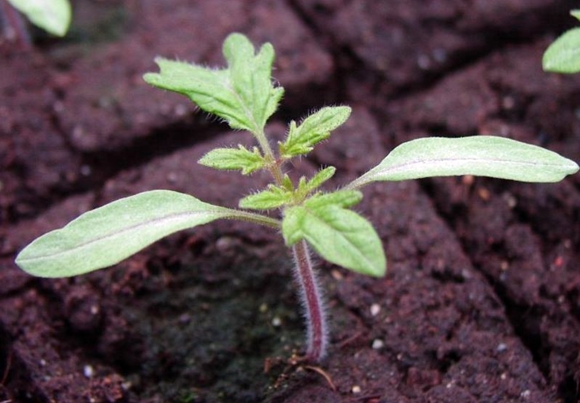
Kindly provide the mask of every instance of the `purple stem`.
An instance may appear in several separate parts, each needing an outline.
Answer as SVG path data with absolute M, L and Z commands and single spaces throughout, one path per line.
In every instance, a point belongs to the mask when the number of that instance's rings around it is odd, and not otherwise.
M 308 247 L 305 241 L 300 241 L 293 246 L 293 251 L 295 262 L 295 277 L 300 286 L 300 293 L 305 312 L 305 316 L 307 323 L 307 336 L 308 344 L 306 356 L 307 359 L 317 362 L 324 358 L 328 342 L 327 337 L 327 332 L 326 317 L 320 291 L 310 258 Z
M 5 36 L 10 41 L 17 41 L 22 48 L 26 50 L 32 50 L 32 41 L 22 18 L 18 11 L 14 8 L 5 0 L 0 0 L 0 28 L 2 28 L 0 35 Z

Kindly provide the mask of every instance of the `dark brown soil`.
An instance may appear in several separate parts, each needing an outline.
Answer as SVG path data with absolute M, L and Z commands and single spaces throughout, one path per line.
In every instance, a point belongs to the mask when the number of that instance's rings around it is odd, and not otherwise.
M 373 403 L 498 402 L 571 403 L 580 400 L 580 174 L 553 185 L 536 185 L 467 177 L 370 185 L 358 210 L 374 222 L 384 242 L 390 265 L 384 279 L 367 278 L 318 261 L 331 321 L 331 347 L 328 357 L 318 366 L 295 361 L 304 347 L 302 318 L 291 277 L 291 259 L 277 232 L 240 223 L 219 222 L 169 237 L 115 267 L 77 278 L 54 280 L 35 279 L 22 272 L 12 262 L 17 252 L 36 236 L 60 226 L 90 208 L 139 191 L 166 188 L 187 192 L 211 203 L 235 206 L 239 197 L 266 184 L 267 178 L 216 172 L 198 165 L 196 160 L 215 145 L 251 144 L 251 138 L 208 119 L 184 98 L 146 86 L 140 76 L 156 69 L 152 61 L 157 54 L 211 65 L 222 64 L 221 42 L 232 30 L 246 33 L 258 44 L 270 40 L 277 50 L 275 77 L 287 89 L 283 105 L 269 129 L 272 134 L 282 135 L 285 123 L 327 104 L 349 104 L 355 109 L 350 120 L 295 170 L 310 173 L 320 165 L 334 164 L 340 171 L 331 186 L 338 186 L 375 165 L 395 145 L 418 136 L 495 134 L 542 145 L 580 161 L 580 76 L 560 76 L 541 72 L 541 54 L 554 37 L 575 22 L 566 14 L 577 3 L 563 0 L 418 1 L 270 0 L 192 2 L 185 0 L 75 1 L 75 25 L 66 40 L 38 39 L 32 51 L 22 50 L 17 42 L 0 41 L 0 402 L 131 402 L 352 402 Z

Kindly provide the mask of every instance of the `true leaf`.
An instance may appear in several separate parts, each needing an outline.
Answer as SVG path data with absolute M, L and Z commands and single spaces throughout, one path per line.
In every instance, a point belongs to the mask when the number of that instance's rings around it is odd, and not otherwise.
M 546 71 L 560 73 L 575 73 L 580 72 L 580 28 L 574 28 L 567 31 L 555 40 L 547 49 L 544 53 L 542 61 L 543 69 Z M 577 11 L 576 17 L 580 17 L 580 12 Z
M 321 193 L 314 195 L 303 203 L 308 207 L 315 208 L 332 204 L 345 208 L 351 207 L 357 204 L 362 200 L 363 196 L 361 192 L 356 190 L 340 190 L 329 193 Z
M 280 153 L 283 158 L 288 158 L 309 153 L 315 145 L 329 137 L 331 131 L 342 125 L 348 118 L 351 112 L 351 108 L 344 106 L 337 107 L 326 107 L 309 116 L 297 127 L 295 122 L 291 122 L 288 136 L 285 142 L 279 144 Z
M 290 246 L 303 239 L 304 239 L 313 247 L 315 251 L 328 261 L 360 273 L 373 276 L 384 276 L 386 269 L 386 260 L 380 239 L 371 224 L 357 213 L 334 204 L 326 204 L 314 208 L 304 205 L 286 208 L 282 226 L 282 231 L 287 245 Z
M 253 133 L 261 132 L 270 116 L 274 113 L 283 94 L 283 89 L 272 85 L 271 72 L 274 56 L 274 49 L 268 42 L 262 46 L 257 54 L 251 42 L 242 34 L 231 34 L 225 39 L 223 52 L 228 64 L 228 68 L 219 70 L 207 68 L 187 63 L 159 58 L 155 59 L 160 69 L 160 73 L 146 73 L 143 79 L 151 85 L 186 95 L 202 109 L 226 120 L 232 128 L 248 130 Z
M 293 193 L 282 187 L 274 186 L 269 186 L 269 188 L 263 191 L 242 198 L 239 202 L 239 207 L 248 209 L 265 210 L 277 208 L 291 201 Z
M 50 232 L 38 238 L 20 252 L 15 262 L 24 270 L 39 277 L 66 277 L 82 274 L 113 265 L 142 249 L 161 238 L 175 232 L 207 223 L 220 218 L 252 218 L 250 214 L 211 205 L 188 195 L 166 190 L 154 190 L 121 199 L 86 213 L 71 222 L 63 228 Z M 267 217 L 262 218 L 267 221 Z
M 356 188 L 374 181 L 395 181 L 439 176 L 468 175 L 484 176 L 528 182 L 558 182 L 567 175 L 577 172 L 579 168 L 576 163 L 553 152 L 540 147 L 505 138 L 490 136 L 474 136 L 459 138 L 443 138 L 437 137 L 416 139 L 398 146 L 378 165 L 346 187 Z
M 318 188 L 327 181 L 335 175 L 336 168 L 331 166 L 321 170 L 314 175 L 310 180 L 306 182 L 305 186 L 307 191 L 312 191 Z
M 244 175 L 249 174 L 264 167 L 266 162 L 265 161 L 257 147 L 254 147 L 252 151 L 247 150 L 244 146 L 240 145 L 238 149 L 230 148 L 219 148 L 212 150 L 203 156 L 198 162 L 202 165 L 221 170 L 241 170 Z
M 11 5 L 27 16 L 28 19 L 35 25 L 45 30 L 50 33 L 61 37 L 65 35 L 69 27 L 71 20 L 71 6 L 68 0 L 8 0 Z

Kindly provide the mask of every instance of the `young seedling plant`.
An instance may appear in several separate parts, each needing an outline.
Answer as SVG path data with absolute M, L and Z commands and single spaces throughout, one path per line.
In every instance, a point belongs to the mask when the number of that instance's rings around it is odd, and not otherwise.
M 273 180 L 267 187 L 239 200 L 239 210 L 209 204 L 189 195 L 167 190 L 152 190 L 118 200 L 82 215 L 64 227 L 41 236 L 20 252 L 15 261 L 23 270 L 40 277 L 65 277 L 78 275 L 113 265 L 169 234 L 220 219 L 244 220 L 278 230 L 294 256 L 296 278 L 305 312 L 307 335 L 306 359 L 320 361 L 327 351 L 327 324 L 319 287 L 310 256 L 310 248 L 327 261 L 365 275 L 380 277 L 386 274 L 386 260 L 381 240 L 370 222 L 351 208 L 362 200 L 361 188 L 374 182 L 456 175 L 479 175 L 528 182 L 556 182 L 580 169 L 576 163 L 546 149 L 505 138 L 489 136 L 454 138 L 433 137 L 418 139 L 399 145 L 375 167 L 338 190 L 324 192 L 320 187 L 335 174 L 334 166 L 325 167 L 312 176 L 293 181 L 286 172 L 289 162 L 306 155 L 348 119 L 351 109 L 345 106 L 324 107 L 298 123 L 291 120 L 285 140 L 273 145 L 265 131 L 267 121 L 276 110 L 284 90 L 273 84 L 271 73 L 274 56 L 273 47 L 267 42 L 257 52 L 246 36 L 235 33 L 227 37 L 222 48 L 228 67 L 219 70 L 158 57 L 159 73 L 147 73 L 144 81 L 154 86 L 186 95 L 201 109 L 226 121 L 232 129 L 251 131 L 257 144 L 232 148 L 217 148 L 204 155 L 198 163 L 219 170 L 238 170 L 244 175 L 266 170 Z

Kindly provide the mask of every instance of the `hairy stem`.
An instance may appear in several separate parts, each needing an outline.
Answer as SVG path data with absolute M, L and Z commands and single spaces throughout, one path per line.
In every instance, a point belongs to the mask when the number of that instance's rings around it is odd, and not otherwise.
M 326 317 L 320 291 L 310 258 L 307 242 L 302 239 L 292 247 L 295 263 L 295 277 L 300 289 L 300 295 L 304 309 L 307 328 L 307 347 L 306 358 L 311 361 L 318 362 L 325 356 L 328 342 L 327 339 L 327 330 Z M 266 157 L 275 159 L 274 154 L 267 141 L 263 131 L 256 136 Z M 283 173 L 281 164 L 275 164 L 269 168 L 276 184 L 281 185 L 283 181 Z
M 293 246 L 293 252 L 296 266 L 295 269 L 295 277 L 300 286 L 300 293 L 305 311 L 305 316 L 307 323 L 307 336 L 308 344 L 306 358 L 316 362 L 321 360 L 326 355 L 327 341 L 327 332 L 326 317 L 322 301 L 319 287 L 313 269 L 309 254 L 308 247 L 305 241 L 300 241 Z

